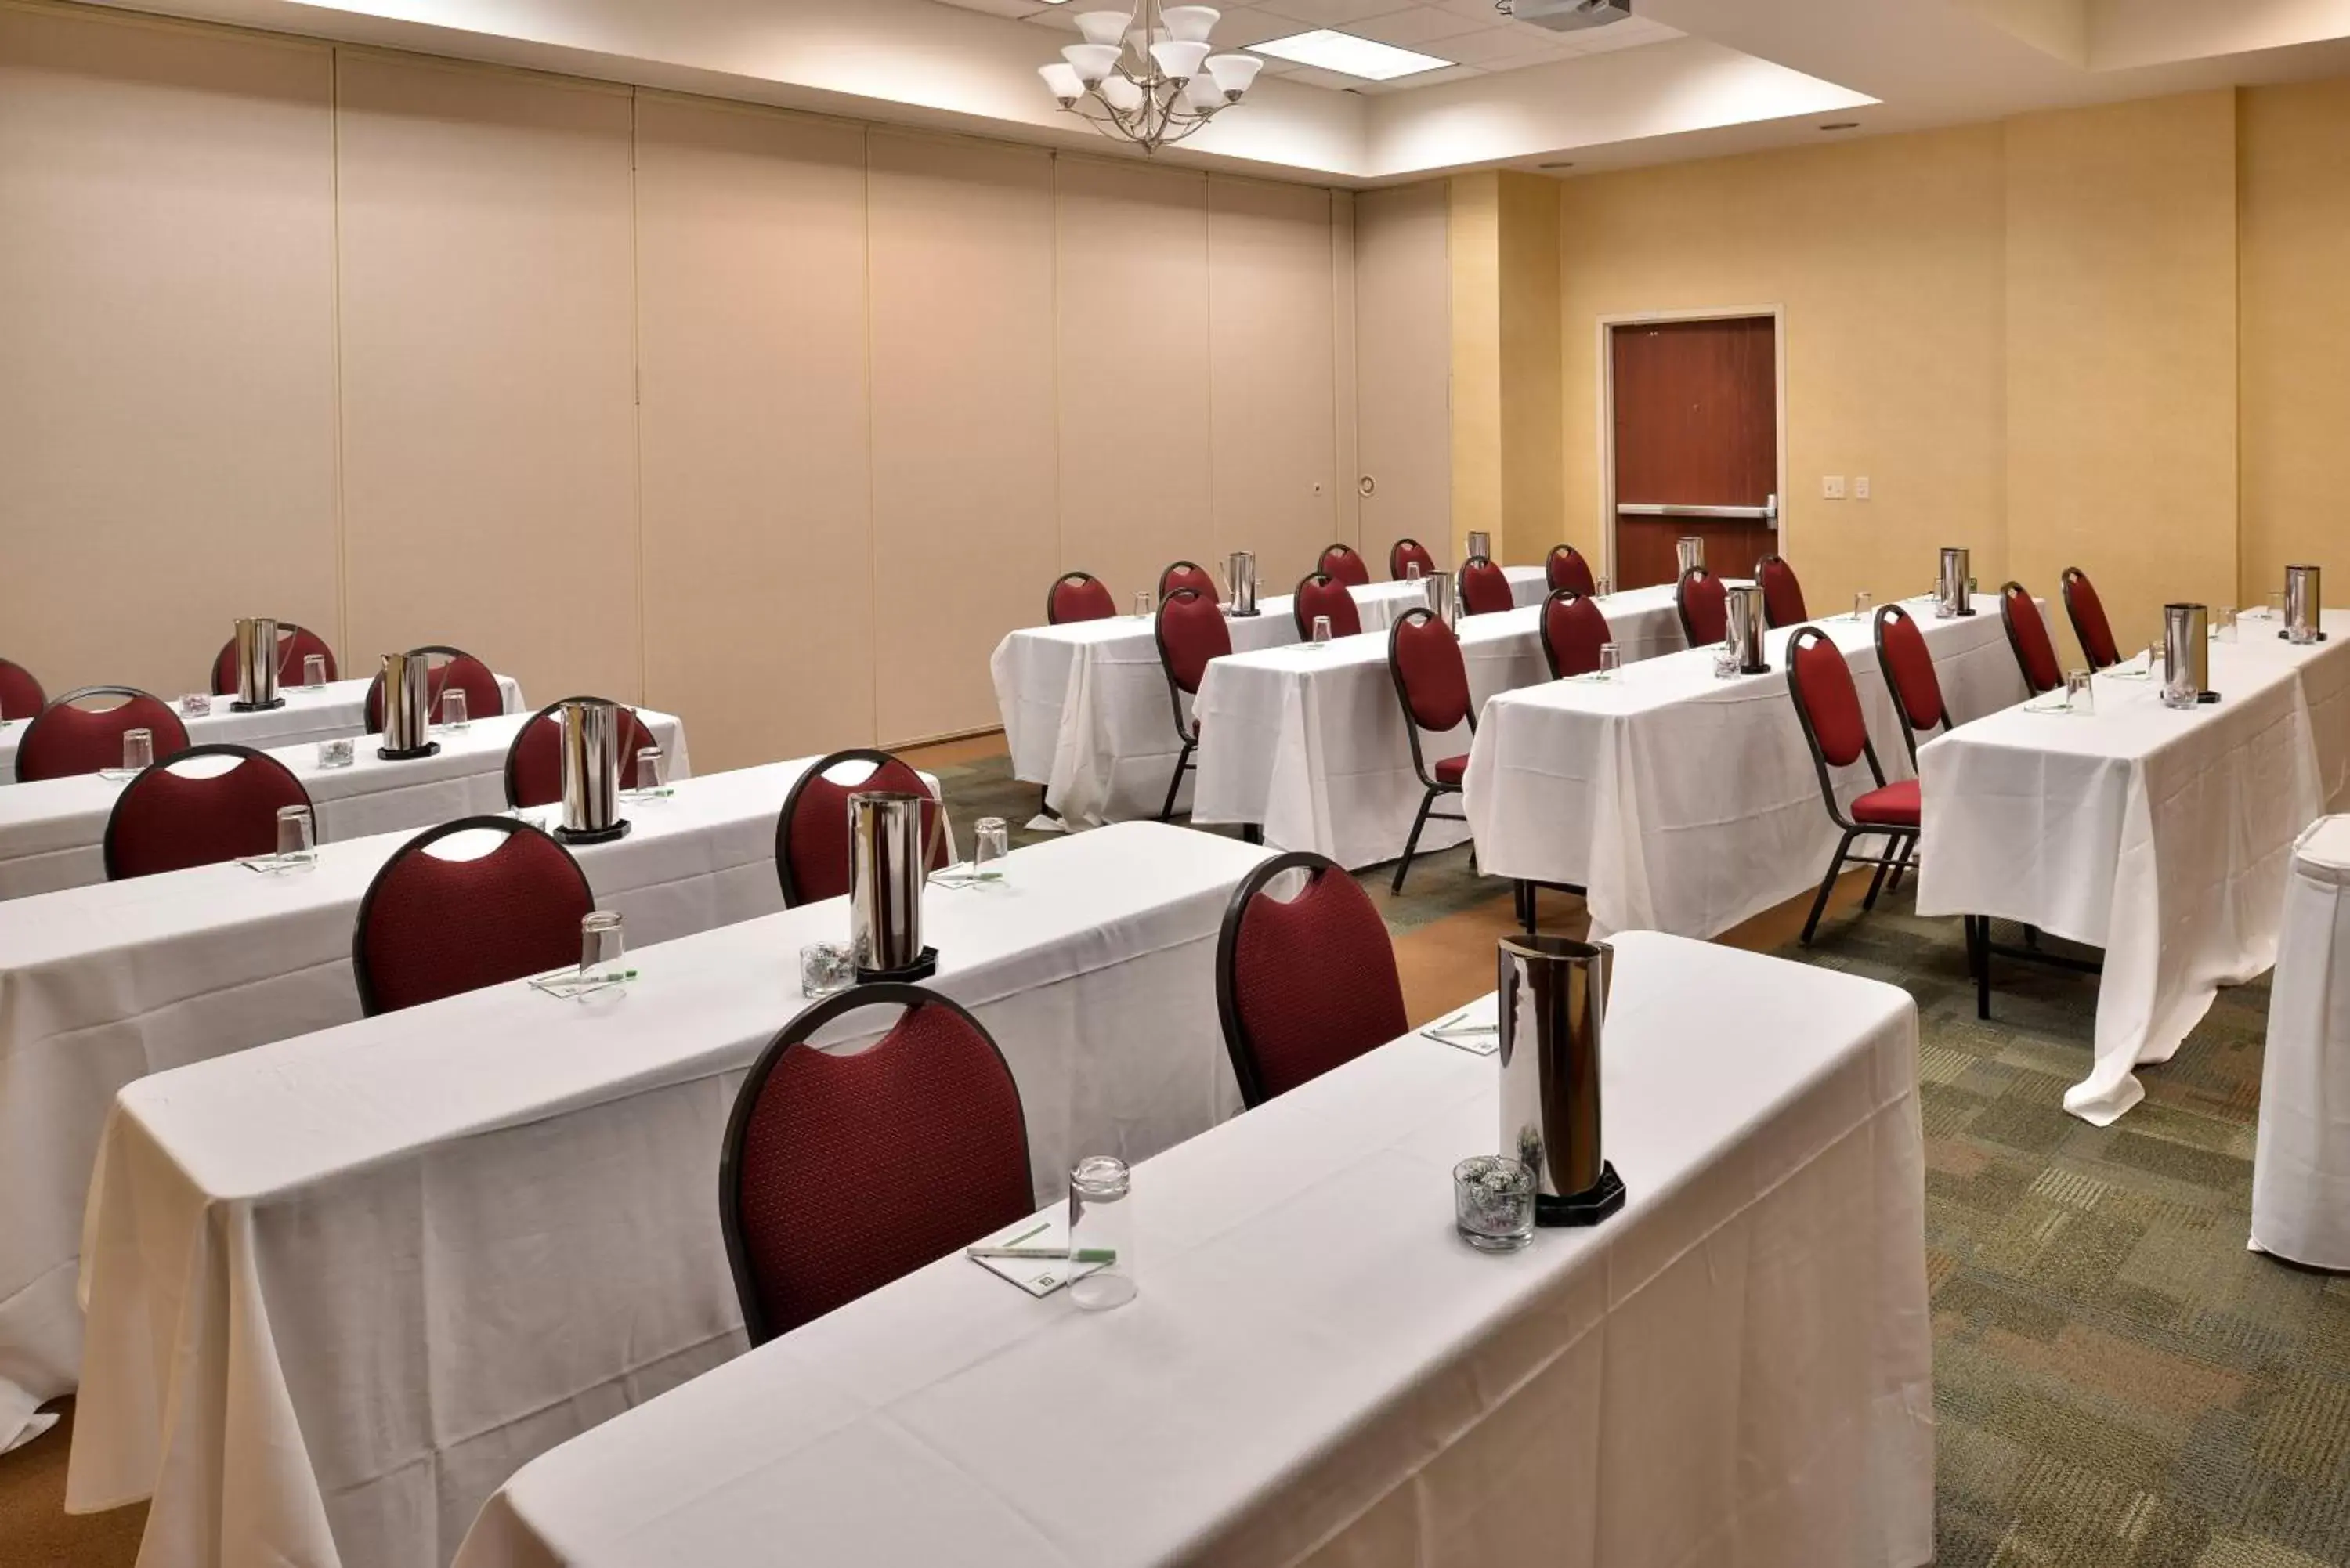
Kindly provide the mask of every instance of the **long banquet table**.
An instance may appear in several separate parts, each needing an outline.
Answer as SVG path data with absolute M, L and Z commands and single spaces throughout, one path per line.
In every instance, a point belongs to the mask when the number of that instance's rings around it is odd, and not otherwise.
M 317 1568 L 442 1568 L 483 1501 L 526 1459 L 741 1352 L 743 1328 L 717 1220 L 721 1137 L 744 1069 L 801 1006 L 795 954 L 804 943 L 845 937 L 846 902 L 836 898 L 631 951 L 640 977 L 621 996 L 583 1005 L 503 985 L 140 1079 L 120 1092 L 97 1158 L 82 1258 L 88 1345 L 69 1468 L 68 1508 L 92 1511 L 151 1495 L 147 1568 L 288 1563 Z M 1002 888 L 930 892 L 923 933 L 941 953 L 937 988 L 972 1009 L 1002 1045 L 1024 1102 L 1038 1199 L 1059 1189 L 1076 1154 L 1110 1151 L 1139 1161 L 1234 1115 L 1241 1105 L 1211 1002 L 1216 932 L 1230 893 L 1264 851 L 1180 828 L 1134 823 L 1014 851 Z
M 191 744 L 233 743 L 265 749 L 362 734 L 365 730 L 365 700 L 373 677 L 330 682 L 319 688 L 281 687 L 282 706 L 251 712 L 234 711 L 231 696 L 213 696 L 210 713 L 181 716 Z M 15 754 L 29 721 L 0 722 L 0 782 L 15 782 Z M 511 676 L 498 675 L 503 712 L 525 711 L 525 700 L 518 681 Z
M 355 913 L 379 867 L 412 836 L 405 831 L 321 846 L 315 870 L 264 876 L 230 863 L 0 903 L 0 1190 L 11 1195 L 0 1208 L 0 1451 L 30 1428 L 36 1406 L 75 1387 L 81 1362 L 82 1317 L 74 1294 L 85 1198 L 103 1123 L 120 1089 L 143 1076 L 348 1023 L 361 1016 L 349 963 Z M 781 909 L 775 855 L 775 823 L 787 790 L 816 759 L 802 759 L 681 781 L 670 799 L 621 803 L 632 827 L 627 838 L 574 850 L 601 907 L 621 913 L 630 945 L 660 942 Z
M 2264 1044 L 2251 1205 L 2250 1246 L 2318 1270 L 2350 1271 L 2350 815 L 2331 815 L 2312 826 L 2297 840 L 2287 889 Z
M 2169 1060 L 2220 988 L 2251 979 L 2273 964 L 2293 843 L 2313 820 L 2345 803 L 2345 755 L 2350 755 L 2350 610 L 2325 611 L 2330 641 L 2302 649 L 2277 640 L 2272 620 L 2245 619 L 2237 640 L 2210 643 L 2210 680 L 2222 701 L 2178 711 L 2162 707 L 2155 679 L 2095 678 L 2094 716 L 2012 707 L 1926 744 L 1920 754 L 1924 818 L 1917 907 L 1921 914 L 1997 916 L 2104 950 L 2090 1074 L 2064 1095 L 2064 1108 L 2098 1126 L 2108 1125 L 2144 1097 L 2134 1067 Z
M 1114 618 L 1014 630 L 997 646 L 990 663 L 1015 778 L 1045 786 L 1045 804 L 1070 822 L 1085 824 L 1156 816 L 1164 801 L 1180 747 L 1151 618 L 1122 615 Z M 1290 595 L 1261 599 L 1259 615 L 1228 621 L 1235 653 L 1297 642 Z M 1389 581 L 1351 589 L 1366 631 L 1382 631 L 1408 609 L 1426 603 L 1427 589 L 1411 582 Z M 1519 606 L 1535 602 L 1547 592 L 1540 566 L 1505 567 Z M 1178 809 L 1190 797 L 1191 783 L 1187 777 Z
M 1583 888 L 1596 933 L 1646 928 L 1707 939 L 1819 884 L 1839 836 L 1825 811 L 1815 767 L 1787 691 L 1784 659 L 1793 627 L 1767 635 L 1768 675 L 1717 679 L 1710 649 L 1690 650 L 1628 666 L 1617 681 L 1558 680 L 1501 694 L 1484 706 L 1466 778 L 1466 809 L 1484 874 Z M 1961 723 L 2022 697 L 2022 680 L 1996 609 L 1945 620 L 1911 603 L 1950 711 Z M 1912 774 L 1888 692 L 1877 669 L 1872 624 L 1842 615 L 1810 622 L 1833 639 L 1853 670 L 1877 754 L 1890 781 Z M 1874 784 L 1858 763 L 1836 777 L 1845 803 Z
M 1602 1075 L 1607 1150 L 1629 1191 L 1623 1212 L 1595 1230 L 1544 1231 L 1519 1255 L 1479 1255 L 1453 1238 L 1450 1168 L 1495 1142 L 1496 1064 L 1415 1035 L 1389 1044 L 1146 1163 L 1135 1174 L 1140 1295 L 1121 1310 L 1088 1315 L 1057 1294 L 1035 1301 L 951 1256 L 535 1459 L 492 1498 L 458 1556 L 459 1568 L 883 1568 L 1359 1563 L 1908 1568 L 1933 1556 L 1934 1426 L 1914 1002 L 1893 986 L 1649 932 L 1619 938 Z
M 1216 659 L 1210 665 L 1196 703 L 1202 729 L 1191 817 L 1195 823 L 1261 825 L 1265 843 L 1284 849 L 1311 849 L 1357 868 L 1401 855 L 1426 789 L 1411 766 L 1409 739 L 1388 666 L 1386 633 L 1368 631 L 1320 648 L 1296 644 Z M 1514 610 L 1461 618 L 1458 629 L 1475 710 L 1494 694 L 1549 680 L 1540 639 L 1541 602 Z M 1623 591 L 1598 600 L 1626 664 L 1685 648 L 1673 587 Z M 1469 836 L 1461 823 L 1432 817 L 1419 840 L 1422 850 L 1447 847 Z M 1469 750 L 1466 725 L 1421 740 L 1429 763 Z M 1457 800 L 1440 808 L 1458 812 Z
M 388 762 L 380 757 L 374 738 L 359 738 L 350 765 L 321 768 L 312 742 L 268 750 L 297 776 L 311 797 L 320 843 L 427 826 L 463 816 L 505 810 L 503 769 L 508 747 L 532 713 L 513 712 L 473 721 L 463 730 L 435 725 L 430 733 L 440 752 L 423 758 Z M 105 828 L 124 781 L 89 774 L 13 785 L 0 792 L 0 900 L 105 881 L 102 848 Z M 639 708 L 637 712 L 666 755 L 672 779 L 691 774 L 683 722 L 674 716 Z

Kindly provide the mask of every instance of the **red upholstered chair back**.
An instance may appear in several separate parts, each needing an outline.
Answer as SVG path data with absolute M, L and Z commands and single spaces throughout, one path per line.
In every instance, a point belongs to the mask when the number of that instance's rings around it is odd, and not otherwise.
M 1560 544 L 1550 552 L 1545 563 L 1545 576 L 1548 588 L 1553 592 L 1568 591 L 1586 597 L 1596 596 L 1596 585 L 1587 559 L 1573 545 Z
M 1230 627 L 1213 597 L 1186 589 L 1160 601 L 1157 621 L 1157 642 L 1164 668 L 1172 685 L 1185 694 L 1196 694 L 1210 659 L 1232 653 Z
M 1554 678 L 1590 673 L 1598 670 L 1601 647 L 1612 640 L 1612 630 L 1595 599 L 1565 588 L 1554 591 L 1544 601 L 1540 630 L 1545 659 Z
M 1253 1107 L 1405 1033 L 1408 1025 L 1392 946 L 1384 921 L 1364 889 L 1336 863 L 1308 851 L 1278 856 L 1258 867 L 1236 890 L 1221 928 L 1216 971 L 1220 1020 L 1245 1105 Z M 1271 895 L 1267 886 L 1286 873 L 1304 872 L 1305 888 L 1286 902 Z
M 1348 545 L 1339 542 L 1327 546 L 1322 554 L 1317 564 L 1317 571 L 1348 587 L 1365 587 L 1369 583 L 1369 568 L 1361 555 Z
M 2008 637 L 2029 691 L 2035 695 L 2048 692 L 2062 684 L 2062 670 L 2043 614 L 2025 588 L 2012 580 L 2001 588 L 2001 608 Z
M 1688 645 L 1691 648 L 1706 647 L 1723 641 L 1727 633 L 1726 589 L 1721 580 L 1699 566 L 1683 574 L 1677 587 L 1677 608 Z
M 1158 584 L 1158 597 L 1161 603 L 1179 592 L 1192 591 L 1213 604 L 1220 602 L 1219 587 L 1213 576 L 1195 563 L 1180 559 L 1167 567 L 1162 573 Z
M 121 767 L 124 732 L 135 727 L 151 731 L 153 757 L 165 759 L 187 748 L 186 730 L 175 711 L 158 698 L 136 689 L 119 686 L 91 686 L 69 691 L 44 707 L 21 735 L 16 759 L 16 778 L 22 783 L 83 774 Z M 108 698 L 120 700 L 105 708 L 86 705 Z
M 46 694 L 40 682 L 24 667 L 0 658 L 0 720 L 10 721 L 34 718 L 46 704 Z
M 576 695 L 546 705 L 518 731 L 509 747 L 504 768 L 504 794 L 509 806 L 516 809 L 546 805 L 562 799 L 561 709 L 568 701 L 606 700 Z M 642 749 L 659 749 L 659 743 L 633 709 L 618 704 L 619 717 L 620 741 L 619 788 L 629 789 L 649 786 L 653 781 L 639 776 L 638 757 Z
M 1486 556 L 1472 556 L 1464 563 L 1459 574 L 1458 589 L 1463 614 L 1478 615 L 1506 612 L 1515 607 L 1513 590 L 1503 569 Z
M 310 806 L 308 794 L 295 774 L 276 759 L 245 746 L 217 743 L 188 748 L 141 772 L 117 798 L 101 844 L 108 879 L 118 880 L 276 853 L 277 812 L 286 805 Z M 226 771 L 182 772 L 182 767 L 198 758 L 235 758 Z
M 1782 556 L 1773 554 L 1762 557 L 1756 565 L 1756 581 L 1763 591 L 1766 626 L 1774 628 L 1801 624 L 1809 618 L 1800 584 L 1792 568 Z
M 1293 596 L 1293 611 L 1301 641 L 1311 640 L 1314 620 L 1318 617 L 1328 617 L 1333 639 L 1357 635 L 1361 630 L 1359 612 L 1347 584 L 1326 573 L 1317 572 L 1300 581 Z
M 1465 662 L 1454 630 L 1427 609 L 1413 609 L 1390 628 L 1388 659 L 1391 676 L 1408 717 L 1423 731 L 1447 732 L 1471 717 L 1471 701 Z
M 1109 588 L 1097 578 L 1081 570 L 1066 573 L 1055 582 L 1047 595 L 1047 625 L 1052 625 L 1114 618 L 1118 607 Z
M 1400 581 L 1407 577 L 1409 566 L 1417 564 L 1423 577 L 1436 576 L 1436 567 L 1430 553 L 1415 539 L 1408 536 L 1398 540 L 1391 547 L 1388 563 L 1390 578 Z
M 921 795 L 928 864 L 933 871 L 948 863 L 947 829 L 938 804 L 919 773 L 904 761 L 876 748 L 852 748 L 833 753 L 818 760 L 795 782 L 786 797 L 777 821 L 775 856 L 784 902 L 789 908 L 847 895 L 851 887 L 848 800 L 852 794 L 872 791 Z
M 1024 1218 L 1035 1209 L 1022 1103 L 1014 1077 L 987 1032 L 959 1005 L 918 986 L 882 984 L 858 987 L 819 1002 L 799 1015 L 766 1048 L 739 1092 L 722 1149 L 721 1220 L 748 1335 L 754 1345 L 784 1334 Z M 906 1009 L 879 1042 L 861 1052 L 833 1054 L 806 1043 L 819 1029 L 850 1011 L 898 1005 Z
M 1846 766 L 1861 758 L 1869 742 L 1865 717 L 1847 660 L 1832 639 L 1814 627 L 1799 630 L 1789 645 L 1788 684 L 1798 715 L 1822 758 L 1832 767 Z
M 503 714 L 504 691 L 487 664 L 458 649 L 439 645 L 430 645 L 407 651 L 428 657 L 428 717 L 432 723 L 441 722 L 442 692 L 452 687 L 464 692 L 469 721 Z M 380 733 L 383 727 L 383 680 L 380 669 L 367 694 L 365 715 L 369 734 Z
M 2066 567 L 2060 577 L 2065 609 L 2085 655 L 2093 670 L 2103 670 L 2118 663 L 2121 656 L 2100 597 L 2087 576 L 2077 567 Z
M 337 661 L 332 650 L 318 634 L 291 622 L 279 622 L 277 642 L 278 684 L 288 687 L 301 683 L 305 658 L 315 654 L 325 659 L 327 680 L 338 680 Z M 215 695 L 233 695 L 237 691 L 235 646 L 233 637 L 217 654 L 212 674 L 212 692 Z
M 1879 607 L 1875 616 L 1875 636 L 1880 668 L 1894 698 L 1897 711 L 1911 736 L 1910 749 L 1914 756 L 1916 732 L 1936 730 L 1946 722 L 1947 711 L 1932 657 L 1914 619 L 1900 606 L 1889 604 Z
M 536 827 L 508 816 L 473 816 L 442 825 L 410 839 L 377 873 L 359 908 L 354 936 L 353 965 L 363 1011 L 371 1016 L 577 964 L 580 954 L 580 921 L 597 907 L 588 879 L 567 848 Z M 504 841 L 484 855 L 471 859 L 444 858 L 429 851 L 444 838 L 476 830 L 502 836 Z

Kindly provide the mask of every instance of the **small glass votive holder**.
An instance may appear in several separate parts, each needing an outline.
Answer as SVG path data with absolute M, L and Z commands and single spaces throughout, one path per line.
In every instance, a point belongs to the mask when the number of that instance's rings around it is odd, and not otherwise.
M 1153 596 L 1150 590 L 1146 589 L 1136 592 L 1133 614 L 1138 618 L 1149 619 L 1153 614 Z
M 2214 641 L 2231 643 L 2239 640 L 2238 620 L 2239 615 L 2237 606 L 2222 606 L 2217 613 L 2212 624 L 2211 637 Z
M 1739 672 L 1739 662 L 1735 653 L 1726 639 L 1713 646 L 1713 673 L 1717 679 L 1727 679 L 1735 677 Z
M 122 734 L 123 751 L 122 770 L 127 774 L 137 774 L 152 765 L 154 761 L 152 733 L 149 728 L 138 727 L 126 730 Z
M 1872 598 L 1869 591 L 1862 590 L 1856 593 L 1851 618 L 1857 622 L 1866 622 L 1869 618 L 1872 608 Z
M 1009 850 L 1007 824 L 1003 818 L 990 816 L 978 819 L 973 827 L 972 879 L 984 885 L 1001 883 L 1004 878 L 1004 861 Z
M 212 699 L 210 695 L 202 693 L 191 693 L 181 696 L 178 705 L 179 711 L 184 717 L 208 717 L 212 711 Z
M 442 723 L 444 728 L 454 731 L 463 731 L 470 728 L 467 700 L 465 691 L 452 687 L 443 691 L 441 702 Z
M 327 664 L 324 656 L 317 654 L 305 655 L 303 661 L 303 686 L 309 691 L 321 691 L 327 684 Z
M 316 865 L 313 815 L 309 805 L 291 805 L 278 808 L 276 818 L 275 863 L 281 869 L 309 869 Z
M 323 769 L 352 766 L 355 753 L 353 739 L 345 737 L 320 741 L 317 746 L 317 765 Z
M 799 954 L 801 987 L 804 997 L 814 1000 L 835 994 L 848 988 L 856 982 L 856 965 L 853 952 L 846 946 L 825 941 L 803 946 Z
M 1617 643 L 1609 642 L 1601 645 L 1598 653 L 1598 662 L 1596 673 L 1599 680 L 1611 681 L 1619 679 L 1621 665 L 1620 648 Z
M 1332 637 L 1332 622 L 1328 616 L 1315 616 L 1312 624 L 1312 644 L 1317 647 L 1325 647 L 1330 643 Z
M 580 918 L 581 946 L 578 974 L 581 981 L 605 985 L 623 983 L 632 976 L 627 969 L 623 917 L 617 911 L 597 910 Z
M 1123 1159 L 1109 1156 L 1090 1156 L 1078 1160 L 1069 1178 L 1068 1290 L 1073 1303 L 1082 1311 L 1102 1311 L 1126 1304 L 1138 1295 L 1135 1214 L 1130 1169 Z
M 1536 1186 L 1533 1168 L 1517 1159 L 1499 1155 L 1480 1155 L 1461 1160 L 1453 1170 L 1457 1232 L 1471 1248 L 1489 1252 L 1513 1252 L 1529 1246 L 1535 1228 Z
M 2067 673 L 2065 680 L 2065 707 L 2069 712 L 2085 716 L 2094 716 L 2095 710 L 2093 673 L 2086 670 L 2076 670 Z

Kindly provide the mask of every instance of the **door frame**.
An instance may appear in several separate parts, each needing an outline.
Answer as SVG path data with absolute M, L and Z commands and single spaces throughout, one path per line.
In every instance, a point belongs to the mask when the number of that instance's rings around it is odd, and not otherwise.
M 1788 555 L 1790 496 L 1788 485 L 1785 311 L 1780 304 L 1737 307 L 1708 307 L 1605 315 L 1596 317 L 1597 433 L 1597 475 L 1606 573 L 1612 580 L 1616 575 L 1617 522 L 1614 445 L 1612 331 L 1617 327 L 1695 321 L 1770 318 L 1773 326 L 1774 436 L 1776 450 L 1779 551 Z

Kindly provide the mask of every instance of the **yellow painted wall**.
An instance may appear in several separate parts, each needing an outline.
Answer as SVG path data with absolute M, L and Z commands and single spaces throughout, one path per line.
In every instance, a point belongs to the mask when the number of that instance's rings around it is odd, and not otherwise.
M 1450 560 L 1457 561 L 1469 531 L 1500 532 L 1503 512 L 1500 202 L 1498 173 L 1488 172 L 1455 177 L 1449 184 L 1449 243 L 1451 264 L 1452 536 Z
M 1451 182 L 1450 245 L 1451 267 L 1453 530 L 1451 561 L 1461 559 L 1469 531 L 1491 532 L 1496 559 L 1536 564 L 1555 540 L 1560 503 L 1557 445 L 1560 424 L 1558 182 L 1511 171 L 1457 176 Z

